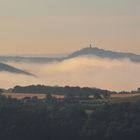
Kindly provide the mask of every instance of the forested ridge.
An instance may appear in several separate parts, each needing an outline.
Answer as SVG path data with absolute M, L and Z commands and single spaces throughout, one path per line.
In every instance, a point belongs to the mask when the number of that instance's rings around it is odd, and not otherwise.
M 38 85 L 32 85 L 28 86 L 15 86 L 12 90 L 13 93 L 35 93 L 50 94 L 54 94 L 65 95 L 69 94 L 78 95 L 92 95 L 97 94 L 101 95 L 106 94 L 110 94 L 111 92 L 107 90 L 98 89 L 98 88 L 82 87 L 77 87 L 79 86 L 73 87 L 68 86 L 62 87 L 58 86 L 54 86 Z
M 60 103 L 56 105 L 50 104 L 46 102 L 40 100 L 35 104 L 25 103 L 20 100 L 14 99 L 0 95 L 0 138 L 3 140 L 63 140 L 135 140 L 140 139 L 140 103 L 139 101 L 131 103 L 126 103 L 108 104 L 102 105 L 96 108 L 91 108 L 93 107 L 87 108 L 86 106 L 76 105 L 71 105 Z

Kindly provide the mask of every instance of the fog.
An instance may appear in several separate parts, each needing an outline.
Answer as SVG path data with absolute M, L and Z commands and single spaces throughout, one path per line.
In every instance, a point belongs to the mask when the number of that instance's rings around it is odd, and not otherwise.
M 37 75 L 37 77 L 25 76 L 26 75 L 17 74 L 13 74 L 5 72 L 0 72 L 0 87 L 3 88 L 10 88 L 16 85 L 29 85 L 33 84 L 56 85 L 63 86 L 67 85 L 74 86 L 82 86 L 95 87 L 99 88 L 119 91 L 124 90 L 134 90 L 138 87 L 140 86 L 140 74 L 139 76 L 140 68 L 140 64 L 138 63 L 134 63 L 126 59 L 122 60 L 116 60 L 104 59 L 96 57 L 90 56 L 86 56 L 84 57 L 80 57 L 63 61 L 64 62 L 59 62 L 46 64 L 42 64 L 20 63 L 7 63 L 9 64 L 28 71 L 36 75 Z

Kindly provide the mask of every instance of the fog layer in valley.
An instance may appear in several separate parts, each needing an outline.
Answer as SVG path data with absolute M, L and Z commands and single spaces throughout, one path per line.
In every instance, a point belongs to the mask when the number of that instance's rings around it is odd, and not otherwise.
M 28 71 L 36 75 L 37 75 L 37 77 L 25 76 L 26 75 L 17 74 L 13 74 L 5 72 L 0 72 L 0 87 L 4 88 L 8 88 L 12 87 L 16 85 L 23 85 L 21 86 L 35 84 L 53 85 L 66 86 L 64 85 L 75 86 L 82 86 L 95 87 L 104 89 L 115 90 L 131 90 L 135 89 L 140 86 L 140 74 L 139 76 L 140 68 L 140 64 L 138 63 L 134 63 L 128 60 L 116 60 L 104 59 L 96 57 L 90 56 L 83 56 L 85 57 L 80 57 L 63 61 L 64 62 L 51 63 L 47 64 L 15 63 L 7 63 L 9 64 Z

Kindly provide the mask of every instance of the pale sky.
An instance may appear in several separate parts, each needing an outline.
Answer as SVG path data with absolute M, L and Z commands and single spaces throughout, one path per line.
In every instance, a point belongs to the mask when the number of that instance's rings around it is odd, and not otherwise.
M 0 55 L 10 55 L 17 54 L 15 55 L 28 54 L 46 54 L 67 53 L 87 46 L 91 43 L 101 48 L 114 50 L 121 51 L 127 51 L 136 53 L 140 54 L 140 0 L 0 0 Z

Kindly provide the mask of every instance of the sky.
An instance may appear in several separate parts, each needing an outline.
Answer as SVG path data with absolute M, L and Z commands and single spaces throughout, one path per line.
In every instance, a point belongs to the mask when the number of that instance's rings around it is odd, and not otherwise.
M 0 0 L 0 55 L 32 55 L 30 56 L 38 55 L 43 56 L 55 54 L 67 54 L 88 46 L 92 43 L 92 46 L 110 50 L 135 53 L 140 54 L 140 0 Z M 1 80 L 0 82 L 0 86 L 6 88 L 12 87 L 16 85 L 43 84 L 56 85 L 87 86 L 113 90 L 131 90 L 139 87 L 140 76 L 139 78 L 140 65 L 133 63 L 128 60 L 111 60 L 96 58 L 90 58 L 87 57 L 83 58 L 78 58 L 62 62 L 42 65 L 26 64 L 18 63 L 20 64 L 9 64 L 18 68 L 25 69 L 39 76 L 36 78 L 30 77 L 3 72 L 0 73 Z
M 139 42 L 140 34 L 140 0 L 0 0 L 0 55 L 17 55 L 40 54 L 60 54 L 69 53 L 81 48 L 88 46 L 90 43 L 101 48 L 113 50 L 118 51 L 123 51 L 132 52 L 140 54 L 140 40 Z

